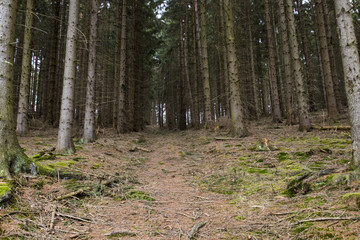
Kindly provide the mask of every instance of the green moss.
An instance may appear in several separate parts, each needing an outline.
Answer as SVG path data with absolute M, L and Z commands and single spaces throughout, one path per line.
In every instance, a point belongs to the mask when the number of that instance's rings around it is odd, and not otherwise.
M 289 153 L 283 152 L 281 152 L 277 154 L 276 157 L 279 161 L 282 161 L 290 159 L 290 158 L 288 154 Z
M 6 196 L 6 194 L 11 192 L 12 188 L 11 184 L 6 182 L 0 182 L 0 200 L 5 194 Z
M 150 195 L 146 193 L 141 191 L 135 190 L 131 190 L 129 191 L 125 194 L 124 198 L 128 200 L 132 199 L 133 200 L 142 200 L 151 201 L 155 201 L 155 199 L 149 196 Z

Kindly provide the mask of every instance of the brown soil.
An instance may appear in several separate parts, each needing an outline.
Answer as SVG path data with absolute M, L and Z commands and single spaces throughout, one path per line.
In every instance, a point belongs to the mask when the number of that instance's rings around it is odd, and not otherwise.
M 356 239 L 359 235 L 359 222 L 355 220 L 315 221 L 308 223 L 300 223 L 301 220 L 330 217 L 344 218 L 358 215 L 358 209 L 354 201 L 342 199 L 342 194 L 358 191 L 358 181 L 352 181 L 334 186 L 327 185 L 308 192 L 289 197 L 283 194 L 289 181 L 281 179 L 283 168 L 277 157 L 279 153 L 294 154 L 312 149 L 320 149 L 317 153 L 308 158 L 295 161 L 307 167 L 322 159 L 332 158 L 323 169 L 333 166 L 339 169 L 348 169 L 346 159 L 350 159 L 350 145 L 333 147 L 331 155 L 327 155 L 323 139 L 348 137 L 349 133 L 334 131 L 318 131 L 307 133 L 298 133 L 296 127 L 265 125 L 261 122 L 251 127 L 252 135 L 242 139 L 216 140 L 216 137 L 227 137 L 226 131 L 161 131 L 154 127 L 149 127 L 145 132 L 118 135 L 108 130 L 100 133 L 100 138 L 93 144 L 77 144 L 77 153 L 72 156 L 58 156 L 53 160 L 46 160 L 41 163 L 68 161 L 71 170 L 80 172 L 87 178 L 83 180 L 75 180 L 41 176 L 34 177 L 26 176 L 16 180 L 21 186 L 16 188 L 15 201 L 0 212 L 0 227 L 2 236 L 11 239 L 185 239 L 195 225 L 201 223 L 206 224 L 196 231 L 196 239 L 318 239 L 335 238 Z M 32 132 L 30 137 L 20 139 L 28 155 L 32 156 L 43 150 L 50 152 L 56 141 L 56 130 L 45 132 Z M 84 194 L 58 201 L 53 199 L 82 187 L 91 187 Z M 263 138 L 269 139 L 274 148 L 269 151 L 254 151 L 253 147 Z M 118 177 L 122 180 L 107 186 L 102 186 L 103 181 Z M 299 141 L 299 139 L 320 139 L 318 144 Z M 339 170 L 338 174 L 346 174 L 348 170 Z M 50 229 L 52 218 L 54 227 Z M 292 142 L 284 139 L 294 139 Z

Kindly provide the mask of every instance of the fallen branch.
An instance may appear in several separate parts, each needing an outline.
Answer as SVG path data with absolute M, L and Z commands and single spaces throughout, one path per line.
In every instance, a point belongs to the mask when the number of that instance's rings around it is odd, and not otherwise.
M 32 212 L 26 212 L 18 211 L 14 211 L 9 213 L 8 213 L 1 216 L 0 217 L 0 221 L 5 218 L 16 214 L 25 214 L 23 215 L 28 214 Z
M 242 140 L 239 138 L 234 138 L 220 137 L 215 137 L 216 142 L 217 141 L 221 141 L 234 140 Z
M 136 146 L 136 147 L 133 148 L 128 151 L 132 152 L 139 151 L 139 150 L 145 152 L 151 152 L 153 151 L 145 148 L 144 148 Z
M 90 219 L 83 218 L 71 215 L 64 214 L 60 213 L 56 213 L 57 216 L 59 216 L 75 220 L 85 222 L 92 223 L 94 222 Z
M 300 224 L 303 223 L 310 222 L 327 221 L 334 221 L 351 220 L 360 220 L 360 216 L 355 216 L 357 217 L 332 217 L 324 218 L 308 219 L 302 220 L 295 222 L 297 223 L 291 224 L 294 225 Z
M 312 129 L 321 130 L 351 130 L 351 126 L 312 126 Z
M 117 230 L 119 231 L 115 231 L 108 233 L 106 233 L 105 236 L 109 237 L 117 235 L 126 236 L 136 236 L 137 234 L 137 233 L 126 230 Z
M 56 203 L 53 207 L 53 210 L 51 216 L 50 226 L 49 227 L 51 232 L 52 229 L 53 231 L 55 218 L 57 207 Z
M 92 188 L 90 187 L 85 187 L 87 188 L 83 188 L 78 190 L 74 192 L 69 193 L 62 196 L 60 196 L 54 199 L 55 200 L 62 200 L 68 198 L 84 193 L 86 191 L 88 191 Z
M 200 222 L 196 224 L 195 224 L 192 228 L 190 232 L 187 234 L 186 239 L 186 240 L 190 240 L 195 239 L 195 238 L 198 233 L 200 229 L 206 225 L 206 222 Z

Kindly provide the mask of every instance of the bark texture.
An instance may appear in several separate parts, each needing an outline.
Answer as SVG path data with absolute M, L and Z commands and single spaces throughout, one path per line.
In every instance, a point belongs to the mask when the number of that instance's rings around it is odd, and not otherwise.
M 271 96 L 273 120 L 275 122 L 280 122 L 282 121 L 280 105 L 280 100 L 278 90 L 278 88 L 276 67 L 275 48 L 274 50 L 275 43 L 274 39 L 272 26 L 271 22 L 270 13 L 269 1 L 265 0 L 265 15 L 266 19 L 267 37 L 268 41 L 269 57 L 269 75 L 271 87 Z
M 336 119 L 338 118 L 338 112 L 336 104 L 336 100 L 334 92 L 334 88 L 332 78 L 330 59 L 326 33 L 323 10 L 322 0 L 315 0 L 316 18 L 318 29 L 319 39 L 319 43 L 321 58 L 321 62 L 323 71 L 325 86 L 327 104 L 328 114 L 329 118 Z
M 127 1 L 123 0 L 122 5 L 122 13 L 121 34 L 120 59 L 120 74 L 119 89 L 118 116 L 117 130 L 121 133 L 125 133 L 126 131 L 126 116 L 125 101 L 126 97 L 125 93 L 126 73 L 126 43 L 127 39 L 126 35 L 127 21 Z
M 349 2 L 342 0 L 335 0 L 335 6 L 337 22 L 339 30 L 341 50 L 342 56 L 344 73 L 346 85 L 346 91 L 348 99 L 350 118 L 352 126 L 351 130 L 353 142 L 352 147 L 353 149 L 352 164 L 354 168 L 358 173 L 360 170 L 360 62 L 356 36 Z
M 28 157 L 24 153 L 19 144 L 16 135 L 15 128 L 15 124 L 13 116 L 13 108 L 12 101 L 13 103 L 12 83 L 13 79 L 14 43 L 15 27 L 17 0 L 2 0 L 0 3 L 0 77 L 0 177 L 11 178 L 11 174 L 20 172 L 27 169 L 29 161 Z
M 236 53 L 235 39 L 234 30 L 234 19 L 232 9 L 233 9 L 231 0 L 223 0 L 224 7 L 225 25 L 226 31 L 227 53 L 227 60 L 229 74 L 230 100 L 230 106 L 232 129 L 232 135 L 239 137 L 243 137 L 248 134 L 247 130 L 244 124 L 244 121 L 242 105 L 240 93 L 239 79 L 238 68 L 238 63 Z
M 287 20 L 290 47 L 293 73 L 292 75 L 295 82 L 295 86 L 297 95 L 299 111 L 299 131 L 309 131 L 311 127 L 309 115 L 308 111 L 308 107 L 306 93 L 304 83 L 304 78 L 300 59 L 299 52 L 299 48 L 296 33 L 295 23 L 295 19 L 293 11 L 293 0 L 286 0 L 287 6 Z
M 21 136 L 25 136 L 28 129 L 28 122 L 29 98 L 30 84 L 31 62 L 31 51 L 30 47 L 32 35 L 33 14 L 32 11 L 34 4 L 34 0 L 27 0 L 26 13 L 24 36 L 23 52 L 22 67 L 20 87 L 18 108 L 17 119 L 16 132 Z
M 86 101 L 84 127 L 84 132 L 83 136 L 84 142 L 94 142 L 96 138 L 95 129 L 95 84 L 96 76 L 95 78 L 96 62 L 96 47 L 97 33 L 98 11 L 99 5 L 98 0 L 91 0 L 91 11 L 90 30 L 89 53 L 88 63 L 87 86 Z
M 75 72 L 76 62 L 76 43 L 77 31 L 79 8 L 79 0 L 70 0 L 69 13 L 67 32 L 65 62 L 63 83 L 63 87 L 61 104 L 59 130 L 58 135 L 57 146 L 56 148 L 58 153 L 66 153 L 70 154 L 75 152 L 75 149 L 72 138 L 72 123 L 73 119 L 74 99 Z

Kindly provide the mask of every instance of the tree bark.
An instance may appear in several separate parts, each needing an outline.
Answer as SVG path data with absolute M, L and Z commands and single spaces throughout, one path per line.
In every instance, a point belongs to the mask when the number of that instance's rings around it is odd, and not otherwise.
M 334 0 L 335 5 L 336 15 L 340 36 L 341 54 L 342 56 L 344 73 L 346 85 L 346 91 L 348 99 L 350 117 L 352 128 L 351 128 L 353 144 L 352 145 L 353 150 L 352 155 L 352 164 L 355 171 L 360 172 L 360 62 L 357 42 L 350 3 L 348 1 L 340 0 Z
M 264 0 L 265 6 L 265 15 L 266 19 L 267 37 L 268 41 L 269 59 L 269 75 L 271 86 L 271 96 L 273 121 L 276 122 L 282 122 L 281 112 L 280 107 L 280 102 L 278 90 L 277 77 L 276 69 L 275 52 L 274 48 L 275 44 L 274 39 L 270 15 L 269 0 Z
M 0 14 L 1 18 L 0 31 L 0 177 L 11 178 L 11 173 L 17 173 L 24 170 L 28 167 L 29 160 L 19 145 L 15 130 L 15 124 L 13 116 L 13 94 L 12 90 L 14 54 L 15 27 L 17 0 L 3 0 L 0 4 Z
M 295 19 L 293 11 L 293 0 L 286 0 L 287 6 L 287 14 L 289 38 L 290 47 L 291 55 L 292 59 L 293 77 L 295 81 L 295 84 L 297 95 L 299 111 L 299 131 L 309 131 L 311 127 L 309 115 L 308 111 L 308 107 L 306 93 L 304 83 L 304 79 L 300 60 L 298 43 L 296 33 L 295 23 Z
M 242 105 L 240 93 L 239 79 L 238 70 L 238 63 L 236 53 L 235 39 L 234 32 L 234 19 L 232 9 L 233 9 L 231 0 L 223 0 L 224 8 L 225 25 L 226 31 L 227 53 L 227 60 L 229 75 L 230 99 L 230 105 L 232 129 L 232 134 L 237 137 L 243 137 L 249 134 L 244 124 L 243 110 Z
M 125 94 L 126 86 L 126 43 L 127 39 L 126 35 L 127 23 L 127 1 L 123 0 L 122 5 L 122 12 L 121 29 L 121 33 L 120 56 L 120 78 L 118 92 L 119 99 L 118 100 L 118 108 L 117 127 L 117 131 L 120 133 L 125 133 L 127 128 L 126 127 L 126 108 L 125 103 L 126 92 Z
M 89 142 L 93 142 L 96 140 L 95 127 L 95 88 L 96 74 L 95 76 L 96 68 L 96 58 L 97 52 L 96 50 L 97 32 L 98 13 L 99 5 L 98 0 L 91 0 L 91 11 L 90 28 L 89 51 L 88 66 L 87 83 L 86 104 L 85 113 L 84 128 L 83 139 L 85 143 Z
M 34 0 L 27 0 L 25 25 L 24 36 L 23 52 L 22 67 L 21 77 L 19 98 L 16 132 L 21 136 L 25 136 L 28 130 L 28 124 L 29 102 L 30 81 L 31 65 L 31 51 L 30 47 L 32 35 L 33 14 L 32 11 L 34 4 Z
M 286 118 L 287 116 L 286 124 L 288 125 L 292 125 L 293 123 L 293 105 L 292 107 L 293 88 L 291 72 L 291 57 L 289 45 L 287 22 L 284 4 L 283 0 L 278 0 L 278 5 L 279 9 L 281 34 L 282 52 L 284 67 L 285 74 L 286 94 Z
M 315 0 L 316 18 L 318 28 L 320 52 L 322 61 L 321 61 L 324 77 L 326 95 L 328 114 L 329 118 L 333 119 L 337 119 L 339 114 L 337 108 L 336 101 L 332 79 L 331 67 L 329 54 L 325 27 L 323 9 L 322 4 L 322 0 Z
M 70 0 L 69 13 L 67 33 L 65 62 L 63 84 L 62 98 L 61 107 L 59 128 L 57 146 L 56 148 L 58 153 L 66 153 L 71 154 L 75 152 L 75 149 L 72 138 L 72 127 L 73 115 L 74 101 L 73 103 L 74 95 L 75 72 L 76 62 L 76 45 L 77 29 L 79 9 L 79 0 Z

